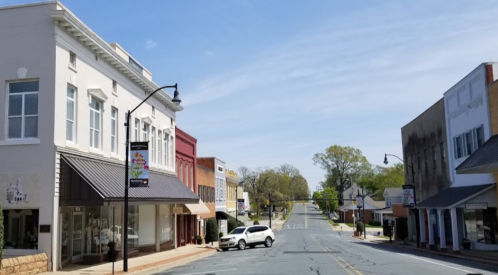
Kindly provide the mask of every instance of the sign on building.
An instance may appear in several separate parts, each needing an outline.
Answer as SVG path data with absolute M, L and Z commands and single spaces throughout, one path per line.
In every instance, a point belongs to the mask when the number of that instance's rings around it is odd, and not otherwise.
M 129 168 L 130 174 L 130 187 L 148 187 L 149 175 L 148 150 L 148 142 L 131 142 L 130 147 L 130 170 Z
M 465 210 L 484 210 L 488 209 L 488 204 L 485 202 L 481 202 L 483 203 L 466 203 L 465 206 Z

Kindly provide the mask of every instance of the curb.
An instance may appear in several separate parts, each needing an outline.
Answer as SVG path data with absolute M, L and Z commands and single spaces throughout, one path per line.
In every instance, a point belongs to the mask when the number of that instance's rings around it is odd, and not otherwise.
M 444 252 L 436 251 L 425 249 L 418 248 L 398 245 L 394 244 L 386 243 L 387 242 L 369 241 L 372 243 L 401 248 L 413 250 L 427 253 L 435 255 L 439 255 L 445 257 L 460 259 L 476 262 L 489 265 L 498 266 L 498 261 L 489 260 L 480 258 L 459 255 L 457 254 L 453 254 L 450 252 Z
M 213 255 L 217 253 L 217 249 L 206 248 L 206 250 L 192 253 L 174 257 L 173 258 L 153 263 L 130 268 L 128 272 L 119 271 L 115 271 L 114 274 L 142 275 L 149 274 L 153 273 L 157 271 L 161 271 L 181 265 L 185 264 Z M 113 273 L 107 273 L 103 275 L 110 275 Z

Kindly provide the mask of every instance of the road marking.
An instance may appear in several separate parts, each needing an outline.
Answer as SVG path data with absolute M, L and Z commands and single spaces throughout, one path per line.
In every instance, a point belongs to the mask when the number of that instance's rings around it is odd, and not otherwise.
M 305 205 L 305 228 L 307 228 L 308 227 L 307 222 L 307 208 Z
M 334 236 L 334 237 L 338 238 L 342 238 L 339 236 Z
M 343 259 L 340 257 L 337 258 L 339 259 L 343 262 L 349 267 L 353 270 L 359 275 L 363 275 L 362 273 L 357 270 L 347 262 Z
M 347 261 L 342 260 L 348 266 L 344 266 L 338 259 L 338 257 L 331 255 L 330 255 L 338 264 L 342 268 L 350 275 L 357 275 L 350 270 L 350 269 L 354 270 L 358 275 L 364 275 L 346 262 Z M 331 251 L 329 248 L 322 245 L 311 235 L 310 238 L 325 251 Z M 348 267 L 349 265 L 349 269 Z
M 437 265 L 438 265 L 452 269 L 453 269 L 464 272 L 469 273 L 475 273 L 475 272 L 462 269 L 458 268 L 443 264 L 435 262 L 418 257 L 409 255 L 401 254 L 403 253 L 397 253 L 400 255 L 407 257 L 409 257 L 423 261 Z
M 203 274 L 210 273 L 221 272 L 230 271 L 237 270 L 237 268 L 232 269 L 218 270 L 210 271 L 206 271 L 195 273 L 179 274 L 180 275 L 188 275 Z

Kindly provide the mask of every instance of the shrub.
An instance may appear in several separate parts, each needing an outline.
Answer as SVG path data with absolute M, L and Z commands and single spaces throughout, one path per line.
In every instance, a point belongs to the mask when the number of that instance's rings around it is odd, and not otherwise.
M 213 218 L 209 218 L 206 225 L 206 235 L 205 237 L 206 243 L 217 241 L 218 233 L 218 228 L 216 220 Z
M 260 224 L 258 220 L 254 221 L 253 225 L 259 225 Z
M 361 222 L 357 222 L 356 225 L 356 230 L 361 234 L 363 233 L 364 229 L 364 224 Z
M 229 218 L 227 224 L 227 228 L 229 233 L 230 232 L 237 227 L 237 223 L 235 219 L 236 218 L 230 217 Z

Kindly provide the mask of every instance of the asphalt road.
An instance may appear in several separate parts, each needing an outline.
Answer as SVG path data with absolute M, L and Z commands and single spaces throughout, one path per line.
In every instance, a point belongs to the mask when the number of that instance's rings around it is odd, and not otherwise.
M 351 232 L 333 231 L 330 226 L 313 204 L 296 204 L 294 210 L 282 230 L 276 232 L 276 241 L 271 249 L 261 246 L 241 251 L 232 249 L 227 252 L 220 252 L 214 255 L 185 265 L 162 271 L 155 274 L 168 275 L 223 275 L 227 274 L 256 275 L 267 275 L 308 274 L 321 275 L 330 274 L 339 275 L 388 274 L 412 275 L 459 274 L 498 274 L 498 267 L 410 250 L 406 249 L 371 243 L 353 238 Z

